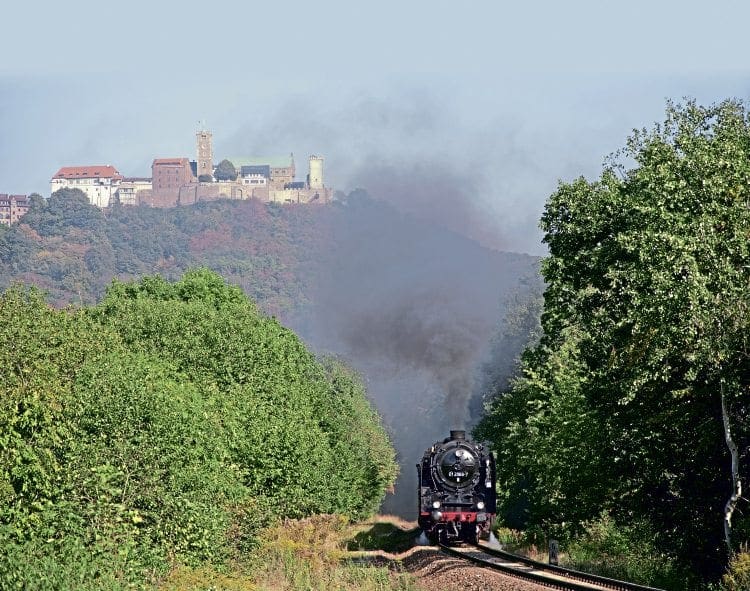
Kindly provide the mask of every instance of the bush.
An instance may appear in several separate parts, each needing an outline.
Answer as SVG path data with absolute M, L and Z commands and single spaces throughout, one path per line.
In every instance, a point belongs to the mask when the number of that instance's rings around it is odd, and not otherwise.
M 38 589 L 115 588 L 119 585 L 146 584 L 181 565 L 209 573 L 229 560 L 248 560 L 244 553 L 258 546 L 257 531 L 276 519 L 328 513 L 362 516 L 375 509 L 395 475 L 394 453 L 355 376 L 332 362 L 321 366 L 293 333 L 260 313 L 241 291 L 211 272 L 199 270 L 172 284 L 156 276 L 131 284 L 113 284 L 102 304 L 92 309 L 57 311 L 47 306 L 38 291 L 15 288 L 0 297 L 0 359 L 5 369 L 0 375 L 0 543 L 0 588 L 11 588 L 20 581 L 35 581 L 41 572 L 50 571 Z
M 731 558 L 728 567 L 727 572 L 722 579 L 721 589 L 728 591 L 747 591 L 750 587 L 750 551 L 745 543 L 740 551 L 734 554 Z
M 650 524 L 643 522 L 627 526 L 618 526 L 610 516 L 603 514 L 599 519 L 586 524 L 584 533 L 566 544 L 567 559 L 565 566 L 579 570 L 613 578 L 678 591 L 699 588 L 699 584 L 675 558 L 659 551 L 656 546 L 656 536 Z

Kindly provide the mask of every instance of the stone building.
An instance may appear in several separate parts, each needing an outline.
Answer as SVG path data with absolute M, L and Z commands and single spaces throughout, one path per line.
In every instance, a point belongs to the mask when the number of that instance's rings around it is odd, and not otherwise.
M 154 160 L 152 166 L 152 190 L 150 194 L 146 192 L 142 193 L 139 203 L 156 207 L 172 207 L 178 204 L 181 187 L 190 186 L 198 182 L 194 175 L 188 158 L 160 158 Z
M 0 194 L 0 224 L 8 226 L 16 222 L 28 211 L 30 203 L 27 195 L 18 195 Z
M 296 170 L 293 154 L 288 156 L 254 157 L 253 158 L 241 157 L 228 158 L 238 172 L 238 178 L 243 175 L 243 170 L 249 174 L 261 174 L 266 178 L 269 189 L 275 189 L 279 190 L 283 189 L 285 185 L 295 180 Z
M 114 196 L 123 177 L 112 165 L 100 166 L 85 166 L 63 167 L 51 178 L 51 193 L 64 188 L 79 189 L 85 193 L 91 203 L 101 208 L 107 207 L 114 202 Z
M 266 202 L 291 203 L 328 203 L 334 192 L 323 183 L 323 157 L 312 155 L 309 160 L 309 172 L 305 181 L 297 181 L 294 156 L 251 158 L 229 158 L 238 174 L 234 181 L 214 181 L 212 133 L 204 129 L 196 132 L 197 160 L 191 161 L 187 158 L 158 158 L 152 161 L 152 178 L 124 178 L 113 166 L 64 167 L 51 179 L 51 188 L 53 192 L 61 188 L 77 188 L 82 190 L 93 204 L 103 208 L 118 203 L 122 205 L 145 205 L 155 207 L 170 207 L 193 204 L 199 201 L 223 199 L 256 199 Z
M 253 197 L 266 201 L 282 203 L 304 203 L 315 202 L 326 203 L 330 201 L 333 193 L 332 189 L 325 187 L 323 183 L 323 158 L 315 155 L 310 157 L 310 166 L 306 181 L 296 181 L 296 168 L 293 153 L 286 157 L 266 157 L 244 158 L 235 157 L 229 159 L 239 173 L 237 181 L 250 188 L 250 194 L 248 198 Z
M 152 179 L 143 177 L 124 177 L 120 183 L 115 194 L 115 203 L 122 205 L 138 205 L 142 200 L 147 201 L 150 197 L 152 193 Z

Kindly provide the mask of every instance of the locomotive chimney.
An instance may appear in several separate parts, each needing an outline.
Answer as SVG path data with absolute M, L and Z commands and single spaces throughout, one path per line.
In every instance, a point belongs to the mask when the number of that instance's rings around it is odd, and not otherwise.
M 464 440 L 465 438 L 465 431 L 463 430 L 451 430 L 450 433 L 450 439 L 453 440 Z

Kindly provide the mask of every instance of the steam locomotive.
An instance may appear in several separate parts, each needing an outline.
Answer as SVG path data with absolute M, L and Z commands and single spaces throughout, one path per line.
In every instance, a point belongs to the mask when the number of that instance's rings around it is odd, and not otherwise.
M 465 542 L 476 543 L 480 536 L 488 535 L 496 513 L 495 463 L 492 455 L 483 445 L 467 440 L 464 430 L 450 430 L 450 437 L 434 444 L 426 451 L 417 467 L 418 479 L 419 526 L 432 542 L 445 544 Z

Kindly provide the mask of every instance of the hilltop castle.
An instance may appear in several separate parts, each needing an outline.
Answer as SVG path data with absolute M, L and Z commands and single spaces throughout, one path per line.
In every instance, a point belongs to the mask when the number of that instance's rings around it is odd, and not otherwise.
M 103 208 L 118 203 L 124 205 L 144 205 L 156 207 L 170 207 L 217 199 L 257 199 L 267 202 L 290 203 L 328 203 L 331 199 L 334 190 L 325 186 L 323 180 L 323 158 L 313 155 L 309 157 L 309 171 L 305 181 L 296 181 L 296 169 L 293 155 L 282 158 L 231 158 L 218 167 L 213 162 L 212 132 L 200 129 L 196 134 L 197 160 L 191 161 L 185 157 L 153 159 L 151 178 L 124 177 L 113 166 L 62 167 L 51 180 L 51 192 L 64 188 L 78 188 L 86 194 L 92 204 Z

